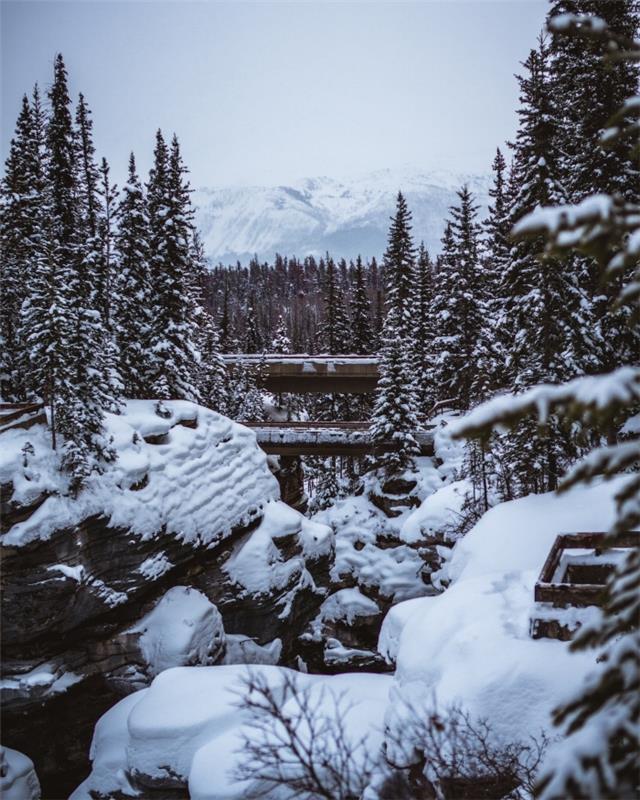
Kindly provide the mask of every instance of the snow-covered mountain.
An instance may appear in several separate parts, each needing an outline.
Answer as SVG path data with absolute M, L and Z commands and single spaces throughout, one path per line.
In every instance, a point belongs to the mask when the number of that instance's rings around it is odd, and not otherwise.
M 413 213 L 414 233 L 417 242 L 423 240 L 431 253 L 438 253 L 445 220 L 449 207 L 456 200 L 455 191 L 467 182 L 485 213 L 490 176 L 457 174 L 441 170 L 428 172 L 405 168 L 398 170 L 385 169 L 342 181 L 325 177 L 304 179 L 289 186 L 204 188 L 194 192 L 193 198 L 196 209 L 196 221 L 203 239 L 206 253 L 213 263 L 246 262 L 256 252 L 260 259 L 272 260 L 275 253 L 303 257 L 309 254 L 320 255 L 329 250 L 335 257 L 381 256 L 385 248 L 390 216 L 393 212 L 398 189 L 403 192 Z

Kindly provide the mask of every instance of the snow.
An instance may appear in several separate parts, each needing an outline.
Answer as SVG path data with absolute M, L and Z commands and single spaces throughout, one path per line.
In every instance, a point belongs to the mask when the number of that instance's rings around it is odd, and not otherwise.
M 258 514 L 265 502 L 279 496 L 277 482 L 268 469 L 265 454 L 257 447 L 254 432 L 210 410 L 185 401 L 165 401 L 168 419 L 155 414 L 155 401 L 128 401 L 123 415 L 106 414 L 106 427 L 118 455 L 117 462 L 106 467 L 103 475 L 93 474 L 76 499 L 68 496 L 65 476 L 59 471 L 56 453 L 51 449 L 49 433 L 44 425 L 8 431 L 0 435 L 0 483 L 14 482 L 14 503 L 29 504 L 44 492 L 51 494 L 26 521 L 15 524 L 1 539 L 4 545 L 20 546 L 39 538 L 47 538 L 57 529 L 68 528 L 95 514 L 106 514 L 111 525 L 130 529 L 134 533 L 148 538 L 164 528 L 182 541 L 210 547 L 236 527 L 247 523 Z M 29 441 L 36 452 L 29 458 L 28 471 L 22 465 L 22 449 Z M 147 565 L 151 579 L 160 576 L 161 561 L 154 566 Z M 149 444 L 143 437 L 162 436 L 162 444 Z
M 309 254 L 323 255 L 339 241 L 341 253 L 345 258 L 355 258 L 358 253 L 381 256 L 385 249 L 389 218 L 393 212 L 397 191 L 402 188 L 412 210 L 415 229 L 420 231 L 430 252 L 439 253 L 442 222 L 456 198 L 455 191 L 466 182 L 482 207 L 486 209 L 489 176 L 462 175 L 441 170 L 426 171 L 408 166 L 398 169 L 377 171 L 339 180 L 326 177 L 306 178 L 287 186 L 263 187 L 219 187 L 203 188 L 193 193 L 197 226 L 202 235 L 206 255 L 214 262 L 235 263 L 238 259 L 247 260 L 256 254 L 260 260 L 273 258 L 275 252 L 303 257 Z
M 140 648 L 153 676 L 168 668 L 183 665 L 212 663 L 224 647 L 225 637 L 222 618 L 216 607 L 198 590 L 182 586 L 175 586 L 168 590 L 157 603 L 153 610 L 131 629 L 131 633 L 140 632 Z
M 140 564 L 138 571 L 143 577 L 149 580 L 156 580 L 172 568 L 172 564 L 168 559 L 165 553 L 161 552 L 153 555 L 148 558 Z
M 320 611 L 322 619 L 334 621 L 344 621 L 350 625 L 354 623 L 358 617 L 376 615 L 380 612 L 376 603 L 362 594 L 357 588 L 346 588 L 337 591 L 323 602 Z
M 225 563 L 224 568 L 232 580 L 249 592 L 266 594 L 289 585 L 295 575 L 301 581 L 313 586 L 313 581 L 305 566 L 305 558 L 318 558 L 331 552 L 333 545 L 333 533 L 329 527 L 306 519 L 298 512 L 278 500 L 265 504 L 263 518 L 258 526 Z M 285 560 L 277 545 L 277 540 L 289 536 L 295 536 L 300 547 L 300 555 Z
M 27 756 L 20 752 L 0 745 L 0 790 L 3 800 L 38 800 L 41 796 L 40 787 L 33 763 Z
M 135 795 L 126 774 L 127 766 L 128 717 L 132 709 L 136 706 L 150 689 L 142 689 L 124 698 L 103 715 L 96 724 L 90 750 L 90 757 L 93 769 L 87 779 L 80 784 L 70 796 L 68 800 L 93 800 L 92 792 L 98 791 L 107 797 L 121 791 L 125 795 Z
M 393 607 L 384 620 L 377 649 L 396 664 L 393 698 L 386 720 L 392 729 L 401 728 L 408 707 L 420 709 L 436 702 L 441 708 L 454 703 L 460 704 L 474 716 L 488 718 L 497 737 L 524 739 L 550 728 L 550 712 L 596 663 L 593 652 L 571 653 L 566 642 L 530 639 L 530 618 L 537 615 L 533 588 L 552 544 L 559 532 L 581 530 L 607 530 L 615 516 L 614 498 L 618 480 L 589 487 L 575 488 L 564 494 L 533 495 L 497 506 L 485 514 L 467 535 L 456 543 L 450 562 L 446 565 L 452 584 L 440 595 L 414 599 Z M 406 753 L 395 756 L 410 761 L 412 742 L 406 742 Z M 581 614 L 588 619 L 590 610 Z
M 167 670 L 159 675 L 148 689 L 127 697 L 107 712 L 97 724 L 91 748 L 92 773 L 71 796 L 70 800 L 89 800 L 89 792 L 113 793 L 118 789 L 125 794 L 131 793 L 125 772 L 153 779 L 177 779 L 189 785 L 189 796 L 195 800 L 230 800 L 247 797 L 248 785 L 233 779 L 234 768 L 243 757 L 241 746 L 243 736 L 251 733 L 251 726 L 246 712 L 238 707 L 248 668 L 237 666 L 216 666 L 212 667 L 184 667 Z M 392 678 L 384 675 L 359 675 L 322 676 L 306 675 L 275 666 L 252 666 L 251 672 L 265 680 L 277 692 L 288 675 L 294 678 L 299 691 L 308 692 L 311 703 L 318 701 L 327 714 L 343 694 L 350 699 L 345 708 L 346 736 L 354 743 L 367 736 L 367 748 L 373 755 L 379 748 L 382 736 L 382 723 Z
M 456 523 L 460 515 L 466 494 L 471 491 L 471 483 L 467 480 L 459 480 L 444 486 L 426 499 L 403 523 L 399 533 L 400 539 L 408 543 L 418 542 L 425 537 L 434 537 Z

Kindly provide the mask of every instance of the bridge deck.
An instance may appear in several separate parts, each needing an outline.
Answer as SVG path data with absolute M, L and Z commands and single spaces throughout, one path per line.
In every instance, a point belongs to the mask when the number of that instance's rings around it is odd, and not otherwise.
M 393 443 L 373 447 L 370 439 L 368 422 L 261 422 L 243 423 L 255 431 L 258 445 L 269 454 L 297 456 L 304 455 L 335 456 L 340 455 L 361 456 L 393 449 Z M 421 429 L 414 433 L 422 455 L 429 456 L 433 455 L 433 429 Z
M 378 356 L 339 355 L 275 354 L 231 354 L 223 356 L 228 365 L 240 362 L 253 365 L 262 364 L 265 374 L 263 386 L 270 391 L 277 393 L 326 393 L 366 393 L 374 391 L 378 380 Z

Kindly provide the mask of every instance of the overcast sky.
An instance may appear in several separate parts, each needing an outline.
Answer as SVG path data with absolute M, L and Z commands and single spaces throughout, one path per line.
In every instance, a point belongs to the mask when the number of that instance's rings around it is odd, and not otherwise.
M 37 81 L 44 87 L 50 84 L 54 54 L 62 51 L 69 71 L 72 94 L 82 90 L 93 112 L 96 146 L 121 181 L 129 151 L 133 149 L 143 170 L 149 167 L 156 127 L 179 135 L 193 185 L 286 183 L 304 176 L 327 175 L 338 178 L 369 170 L 410 164 L 423 168 L 445 167 L 463 172 L 487 172 L 496 146 L 515 133 L 517 89 L 514 77 L 543 24 L 547 4 L 541 0 L 402 2 L 377 3 L 361 2 L 169 2 L 39 2 L 2 0 L 2 157 L 4 162 L 22 94 Z

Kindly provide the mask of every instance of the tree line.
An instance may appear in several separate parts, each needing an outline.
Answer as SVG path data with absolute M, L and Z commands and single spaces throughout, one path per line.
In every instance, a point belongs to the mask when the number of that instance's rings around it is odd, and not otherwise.
M 640 165 L 627 140 L 603 136 L 613 119 L 633 120 L 633 110 L 624 103 L 637 92 L 639 68 L 636 59 L 605 59 L 607 43 L 595 38 L 565 36 L 558 30 L 541 36 L 523 63 L 519 77 L 519 125 L 514 141 L 508 144 L 510 162 L 499 148 L 495 154 L 489 218 L 479 221 L 474 198 L 465 186 L 460 189 L 442 240 L 442 252 L 434 264 L 414 245 L 409 208 L 400 194 L 384 261 L 387 281 L 386 315 L 381 336 L 381 377 L 373 417 L 373 434 L 380 442 L 393 437 L 400 447 L 381 461 L 387 473 L 397 473 L 411 464 L 416 449 L 412 434 L 422 414 L 436 402 L 452 399 L 463 412 L 500 393 L 518 394 L 538 384 L 560 384 L 578 376 L 604 374 L 623 365 L 637 363 L 640 352 L 640 331 L 629 306 L 619 301 L 619 293 L 633 269 L 633 263 L 623 263 L 612 281 L 604 281 L 596 259 L 590 254 L 574 252 L 563 258 L 545 251 L 545 234 L 514 240 L 510 234 L 518 222 L 537 208 L 579 203 L 590 197 L 615 196 L 622 204 L 640 201 Z M 494 503 L 533 492 L 554 490 L 568 466 L 604 438 L 614 444 L 620 433 L 614 419 L 599 438 L 579 424 L 549 413 L 542 424 L 531 418 L 522 419 L 509 433 L 493 432 L 488 440 L 469 444 L 466 471 L 474 486 L 468 506 L 471 520 Z M 597 12 L 609 29 L 631 40 L 639 25 L 635 3 L 585 3 L 576 3 L 585 12 Z M 550 19 L 564 12 L 566 3 L 555 2 L 549 12 Z

